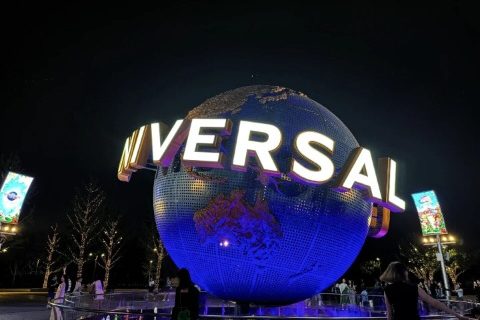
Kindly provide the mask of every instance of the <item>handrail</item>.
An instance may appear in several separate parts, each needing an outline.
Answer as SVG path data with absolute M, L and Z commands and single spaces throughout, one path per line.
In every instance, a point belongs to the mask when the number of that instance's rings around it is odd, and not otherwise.
M 124 292 L 105 294 L 103 300 L 95 300 L 96 294 L 68 295 L 60 301 L 50 301 L 49 305 L 60 310 L 64 313 L 76 314 L 103 315 L 110 315 L 125 316 L 140 315 L 154 317 L 158 317 L 155 319 L 167 319 L 171 317 L 170 313 L 165 311 L 173 307 L 173 298 L 171 295 L 169 301 L 161 300 L 174 291 L 162 291 L 157 293 L 145 292 Z M 377 305 L 380 309 L 369 307 L 363 307 L 356 304 L 347 304 L 346 309 L 357 313 L 360 310 L 359 314 L 346 316 L 343 314 L 342 304 L 337 299 L 342 296 L 348 296 L 348 294 L 325 293 L 318 295 L 325 305 L 308 305 L 307 310 L 320 310 L 331 307 L 338 311 L 338 316 L 324 315 L 322 314 L 314 315 L 310 312 L 305 316 L 292 315 L 289 311 L 296 306 L 252 306 L 255 308 L 278 308 L 279 313 L 272 315 L 240 315 L 236 311 L 230 314 L 199 314 L 199 319 L 233 319 L 237 320 L 250 319 L 262 320 L 267 319 L 307 320 L 336 319 L 386 319 L 385 315 L 385 309 L 381 302 Z M 232 301 L 218 299 L 218 303 L 215 299 L 213 304 L 209 304 L 208 308 L 237 308 L 239 305 Z M 478 307 L 480 304 L 469 301 L 449 301 L 461 306 L 460 308 L 466 311 L 473 307 Z M 438 314 L 420 316 L 423 319 L 453 319 L 454 317 L 448 315 Z M 384 295 L 368 295 L 369 299 L 375 298 L 383 299 Z M 155 313 L 152 306 L 156 306 L 159 302 L 159 312 Z M 370 311 L 370 318 L 360 313 L 366 311 Z M 96 304 L 98 301 L 98 307 L 90 307 L 89 304 Z M 128 306 L 119 306 L 124 303 Z M 215 297 L 207 296 L 210 298 L 216 299 Z M 281 311 L 284 315 L 280 315 L 280 309 Z M 66 317 L 63 319 L 70 319 L 72 318 Z
M 325 320 L 329 319 L 344 320 L 352 319 L 365 320 L 383 320 L 388 319 L 385 317 L 358 317 L 354 316 L 342 317 L 328 317 L 320 316 L 316 317 L 306 316 L 301 317 L 295 316 L 269 316 L 247 315 L 238 316 L 234 315 L 199 315 L 198 318 L 201 319 L 243 319 L 247 320 L 252 319 L 276 319 L 299 320 Z M 171 318 L 171 313 L 136 312 L 131 312 L 111 310 L 111 311 L 88 309 L 90 308 L 75 307 L 49 302 L 52 307 L 57 307 L 61 309 L 71 309 L 71 310 L 88 312 L 100 314 L 119 315 L 123 315 L 130 316 L 134 315 L 153 316 Z M 420 316 L 421 319 L 456 319 L 456 317 L 448 315 L 429 315 L 425 316 Z

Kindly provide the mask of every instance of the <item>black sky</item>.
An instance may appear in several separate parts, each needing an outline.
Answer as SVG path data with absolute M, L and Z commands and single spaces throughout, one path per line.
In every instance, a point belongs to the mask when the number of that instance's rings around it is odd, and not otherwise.
M 72 5 L 31 7 L 25 3 L 4 11 L 3 46 L 1 101 L 0 153 L 18 152 L 25 173 L 35 176 L 35 218 L 39 226 L 47 226 L 46 220 L 64 219 L 76 188 L 91 175 L 99 179 L 120 211 L 126 214 L 131 228 L 135 228 L 135 222 L 151 219 L 153 173 L 145 172 L 135 175 L 129 185 L 116 180 L 116 171 L 124 140 L 137 127 L 156 120 L 171 123 L 208 98 L 229 89 L 252 84 L 280 85 L 301 91 L 328 108 L 347 125 L 362 146 L 369 148 L 376 157 L 390 156 L 399 162 L 400 194 L 407 200 L 408 210 L 393 217 L 390 234 L 384 239 L 367 242 L 372 249 L 391 246 L 404 236 L 421 232 L 409 193 L 431 189 L 437 192 L 446 215 L 448 229 L 463 238 L 466 246 L 480 248 L 477 189 L 479 156 L 477 132 L 478 116 L 474 115 L 479 93 L 480 21 L 476 7 L 464 1 L 444 1 L 410 7 L 401 2 L 316 3 L 276 2 L 263 3 L 181 2 L 172 1 L 158 6 L 137 5 L 129 7 Z

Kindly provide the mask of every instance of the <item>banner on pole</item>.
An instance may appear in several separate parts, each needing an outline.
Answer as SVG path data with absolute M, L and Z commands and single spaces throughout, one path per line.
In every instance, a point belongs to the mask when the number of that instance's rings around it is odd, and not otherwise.
M 28 191 L 33 180 L 33 178 L 31 177 L 12 172 L 9 172 L 0 190 L 0 223 L 5 224 L 17 224 L 19 219 L 21 209 Z
M 448 234 L 446 227 L 444 218 L 436 195 L 434 191 L 427 191 L 413 194 L 412 195 L 418 213 L 422 231 L 423 236 L 431 235 L 444 234 Z

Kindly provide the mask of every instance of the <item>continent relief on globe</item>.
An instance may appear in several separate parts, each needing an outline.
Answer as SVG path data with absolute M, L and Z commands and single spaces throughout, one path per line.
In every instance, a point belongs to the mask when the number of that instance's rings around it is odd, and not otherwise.
M 204 208 L 196 212 L 193 218 L 196 229 L 200 237 L 202 243 L 211 242 L 215 244 L 223 243 L 227 245 L 233 244 L 239 246 L 246 256 L 253 258 L 260 264 L 269 257 L 278 246 L 283 234 L 278 222 L 270 212 L 267 201 L 258 199 L 253 207 L 244 200 L 245 191 L 239 190 L 233 190 L 229 196 L 221 194 L 217 196 Z

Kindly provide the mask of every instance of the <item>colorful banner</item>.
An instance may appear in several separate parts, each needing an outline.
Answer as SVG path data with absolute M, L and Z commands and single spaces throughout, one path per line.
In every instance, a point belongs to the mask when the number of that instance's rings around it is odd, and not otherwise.
M 412 194 L 413 199 L 419 216 L 423 236 L 429 235 L 446 234 L 448 233 L 446 227 L 445 222 L 438 200 L 434 191 L 428 191 Z
M 5 224 L 17 224 L 19 219 L 20 212 L 27 193 L 34 178 L 12 172 L 9 172 L 0 190 L 0 223 Z

